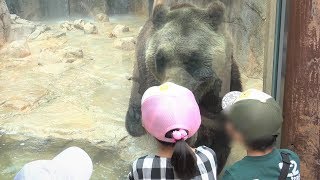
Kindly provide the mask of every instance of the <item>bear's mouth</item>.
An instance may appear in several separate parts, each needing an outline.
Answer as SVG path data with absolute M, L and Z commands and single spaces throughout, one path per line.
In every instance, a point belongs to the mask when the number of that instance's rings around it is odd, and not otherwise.
M 198 102 L 200 110 L 201 115 L 206 117 L 210 119 L 214 119 L 214 117 L 215 117 L 220 113 L 222 109 L 221 104 L 221 98 L 216 96 L 215 96 L 213 92 L 207 92 Z

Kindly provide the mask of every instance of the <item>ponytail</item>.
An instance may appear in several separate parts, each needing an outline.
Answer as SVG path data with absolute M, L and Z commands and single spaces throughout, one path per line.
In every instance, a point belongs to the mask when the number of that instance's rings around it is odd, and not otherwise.
M 195 177 L 196 173 L 197 165 L 195 153 L 193 151 L 187 143 L 187 142 L 182 139 L 182 140 L 177 141 L 174 146 L 174 151 L 171 158 L 171 164 L 174 168 L 174 170 L 179 179 L 190 179 L 194 177 Z

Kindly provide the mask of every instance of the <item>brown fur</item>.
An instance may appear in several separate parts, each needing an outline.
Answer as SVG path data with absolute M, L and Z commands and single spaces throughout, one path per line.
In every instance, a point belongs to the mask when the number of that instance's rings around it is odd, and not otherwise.
M 232 60 L 232 44 L 224 31 L 220 29 L 224 16 L 224 6 L 220 1 L 215 1 L 206 9 L 200 9 L 189 4 L 184 4 L 176 5 L 170 10 L 161 5 L 156 7 L 152 16 L 146 23 L 140 33 L 137 40 L 136 54 L 137 60 L 136 59 L 133 75 L 133 84 L 129 106 L 126 118 L 126 126 L 129 133 L 133 136 L 140 136 L 146 133 L 141 124 L 141 98 L 143 94 L 149 87 L 159 85 L 163 82 L 163 74 L 157 70 L 157 63 L 159 59 L 161 68 L 161 59 L 156 56 L 160 54 L 161 50 L 158 45 L 163 43 L 171 44 L 180 50 L 170 55 L 175 58 L 170 59 L 174 61 L 180 66 L 178 67 L 187 71 L 186 64 L 182 64 L 183 60 L 187 60 L 191 57 L 202 62 L 201 64 L 212 64 L 213 58 L 209 60 L 211 62 L 204 62 L 207 58 L 202 57 L 213 52 L 205 51 L 207 45 L 214 46 L 220 44 L 214 44 L 215 41 L 209 38 L 216 37 L 208 34 L 215 34 L 226 41 L 225 60 Z M 192 89 L 193 82 L 201 84 L 197 88 L 192 90 L 195 95 L 199 100 L 199 104 L 202 116 L 208 121 L 203 123 L 199 131 L 198 141 L 195 145 L 207 145 L 215 150 L 218 158 L 218 171 L 222 170 L 230 151 L 229 142 L 227 137 L 223 129 L 223 125 L 216 115 L 221 111 L 221 97 L 218 96 L 221 89 L 221 81 L 215 73 L 215 69 L 204 66 L 194 70 L 202 70 L 200 71 L 192 71 L 186 76 L 182 73 L 172 77 L 190 77 L 190 79 L 183 79 L 180 81 L 174 78 L 173 82 L 184 86 L 190 89 Z M 231 90 L 242 90 L 239 70 L 237 65 L 234 61 L 231 68 Z M 195 42 L 190 42 L 186 45 L 181 45 L 179 40 L 180 36 L 187 41 L 193 41 L 189 39 L 194 39 Z M 188 16 L 185 15 L 184 11 L 178 11 L 183 8 L 187 10 L 190 9 Z M 165 26 L 169 21 L 174 21 L 169 27 Z M 163 37 L 155 36 L 159 32 L 163 33 Z M 164 66 L 165 72 L 172 67 Z M 147 49 L 151 47 L 148 52 L 149 57 L 147 59 Z M 193 46 L 192 53 L 188 49 Z M 202 46 L 197 48 L 199 41 Z M 173 17 L 170 11 L 175 13 Z M 171 32 L 176 33 L 173 37 Z M 199 53 L 193 50 L 198 49 Z M 209 41 L 214 43 L 208 44 Z M 191 38 L 184 38 L 189 36 Z M 189 65 L 187 67 L 194 67 Z

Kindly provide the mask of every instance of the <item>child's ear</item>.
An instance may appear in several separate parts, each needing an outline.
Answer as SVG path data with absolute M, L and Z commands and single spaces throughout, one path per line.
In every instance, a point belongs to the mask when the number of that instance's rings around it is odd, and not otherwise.
M 152 21 L 155 27 L 155 28 L 159 28 L 163 26 L 164 25 L 166 21 L 166 17 L 168 13 L 168 9 L 163 5 L 157 5 L 154 9 L 152 17 Z
M 225 6 L 222 2 L 218 1 L 214 1 L 216 2 L 211 3 L 208 7 L 207 11 L 209 15 L 210 19 L 211 22 L 213 26 L 217 26 L 221 24 L 224 19 L 225 10 Z

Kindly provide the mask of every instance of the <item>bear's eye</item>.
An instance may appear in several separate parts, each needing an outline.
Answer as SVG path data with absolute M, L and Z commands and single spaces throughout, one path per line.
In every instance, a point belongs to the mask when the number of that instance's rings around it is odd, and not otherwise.
M 163 73 L 165 69 L 166 61 L 164 56 L 163 53 L 159 52 L 159 54 L 158 52 L 156 56 L 155 63 L 156 69 L 158 73 Z
M 210 65 L 207 63 L 207 59 L 199 54 L 197 53 L 192 53 L 187 62 L 185 62 L 187 71 L 195 78 L 199 80 L 200 81 L 206 81 L 211 79 L 213 75 L 213 72 Z

